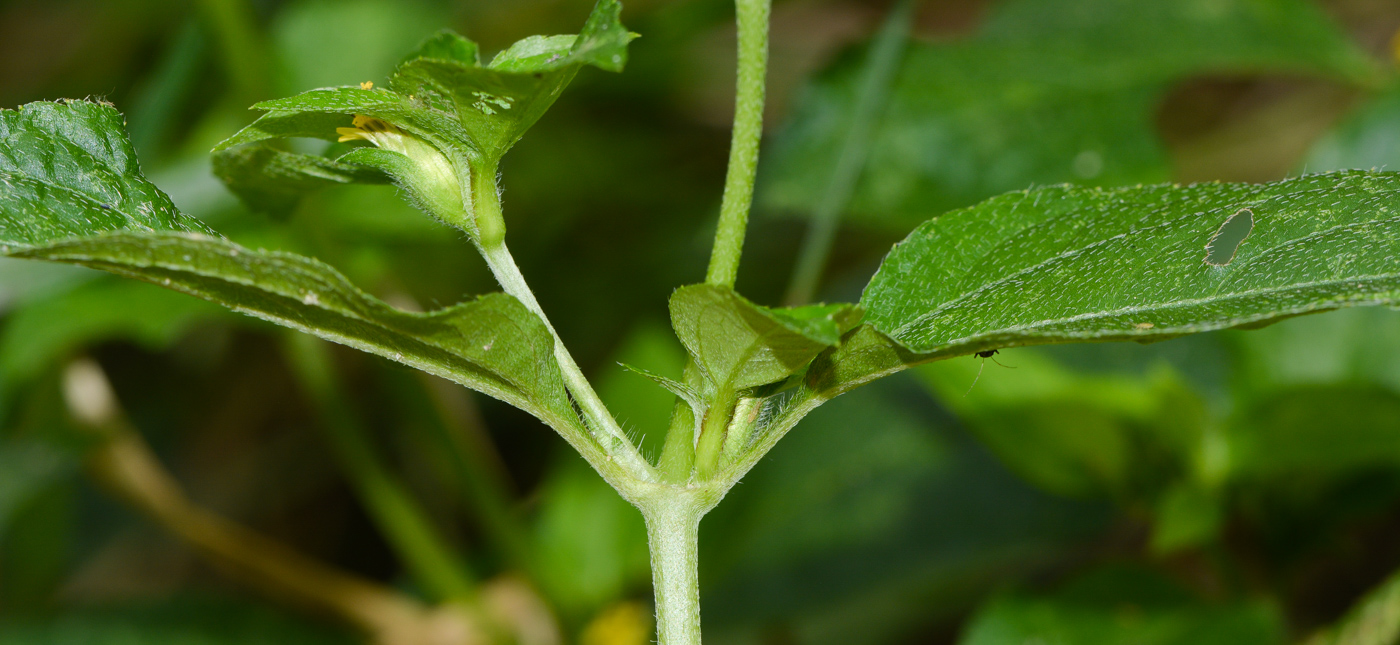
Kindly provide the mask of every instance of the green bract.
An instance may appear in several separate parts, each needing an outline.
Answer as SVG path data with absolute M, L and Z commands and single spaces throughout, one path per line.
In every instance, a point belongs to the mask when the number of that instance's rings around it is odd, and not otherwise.
M 801 371 L 823 350 L 840 344 L 840 337 L 860 320 L 860 309 L 852 305 L 819 305 L 788 309 L 772 309 L 756 305 L 729 289 L 707 285 L 694 285 L 678 289 L 672 297 L 670 306 L 672 322 L 677 334 L 696 362 L 712 390 L 734 392 L 780 381 Z
M 238 153 L 237 146 L 284 138 L 303 137 L 345 141 L 368 141 L 375 147 L 354 149 L 335 161 L 384 173 L 405 190 L 419 208 L 443 222 L 466 231 L 479 245 L 493 246 L 504 236 L 504 226 L 496 209 L 474 204 L 473 190 L 493 190 L 498 161 L 548 109 L 583 65 L 619 72 L 627 60 L 626 46 L 634 37 L 617 20 L 622 6 L 615 0 L 600 0 L 577 36 L 535 36 L 521 40 L 482 65 L 477 44 L 450 31 L 439 32 L 404 59 L 389 80 L 387 89 L 372 86 L 325 88 L 254 105 L 267 114 L 215 148 L 220 175 L 237 187 L 249 185 L 246 176 L 262 172 L 270 182 L 283 184 L 303 175 L 306 182 L 342 181 L 343 171 L 330 178 L 324 176 L 326 160 L 283 152 L 269 165 L 265 156 Z M 255 207 L 270 205 L 256 196 L 276 189 L 257 191 L 239 190 Z M 286 199 L 272 201 L 271 206 L 285 208 Z

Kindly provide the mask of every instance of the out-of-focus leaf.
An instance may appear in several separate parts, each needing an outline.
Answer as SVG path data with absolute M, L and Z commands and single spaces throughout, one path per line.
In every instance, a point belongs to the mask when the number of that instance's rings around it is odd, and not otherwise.
M 996 347 L 1078 341 L 1133 340 L 1150 341 L 1210 330 L 1261 325 L 1293 316 L 1357 305 L 1396 304 L 1400 298 L 1400 174 L 1349 172 L 1308 176 L 1266 185 L 1208 184 L 1187 187 L 1153 186 L 1110 190 L 1058 187 L 1009 194 L 925 223 L 889 254 L 862 297 L 869 323 L 909 349 L 935 357 L 968 353 Z M 1206 248 L 1226 221 L 1250 216 L 1253 228 L 1224 267 L 1205 263 Z
M 711 637 L 723 642 L 745 642 L 733 635 L 748 627 L 781 623 L 791 626 L 794 641 L 816 645 L 897 642 L 896 636 L 968 608 L 969 598 L 998 584 L 1058 562 L 1070 544 L 1102 530 L 1110 518 L 1103 505 L 1059 499 L 1037 491 L 1015 477 L 928 401 L 926 393 L 910 378 L 894 378 L 835 399 L 812 413 L 766 457 L 701 525 L 703 605 Z
M 391 72 L 403 55 L 421 41 L 424 35 L 440 28 L 449 19 L 442 7 L 418 0 L 313 0 L 292 3 L 276 13 L 271 28 L 271 40 L 282 74 L 280 89 L 285 93 L 301 92 L 320 87 L 347 85 L 384 78 Z
M 1089 575 L 1048 598 L 1004 597 L 993 601 L 975 616 L 960 641 L 961 645 L 1021 645 L 1038 642 L 1060 645 L 1270 645 L 1285 642 L 1285 626 L 1277 609 L 1263 602 L 1241 602 L 1211 605 L 1191 599 L 1186 593 L 1149 571 L 1109 570 Z
M 1166 491 L 1156 505 L 1150 548 L 1157 554 L 1167 554 L 1203 544 L 1216 537 L 1220 530 L 1224 520 L 1225 509 L 1220 494 L 1207 490 L 1193 482 L 1181 482 Z
M 551 479 L 544 485 L 539 516 L 535 528 L 537 556 L 542 561 L 537 569 L 547 578 L 544 583 L 552 598 L 560 602 L 564 611 L 579 617 L 585 616 L 622 597 L 625 592 L 639 585 L 645 585 L 650 573 L 646 531 L 640 515 L 599 476 L 573 455 L 567 455 L 551 471 Z
M 0 439 L 0 538 L 2 540 L 12 515 L 34 496 L 52 484 L 75 472 L 77 465 L 77 457 L 51 444 L 36 441 L 10 438 Z
M 1304 164 L 1304 171 L 1311 172 L 1352 169 L 1400 170 L 1400 85 L 1395 85 L 1364 104 L 1314 146 Z
M 1089 375 L 1067 370 L 1045 354 L 1032 349 L 1004 353 L 997 362 L 976 357 L 934 362 L 917 371 L 945 404 L 1014 471 L 1048 491 L 1067 496 L 1105 496 L 1122 501 L 1152 496 L 1171 478 L 1185 474 L 1200 435 L 1204 412 L 1203 404 L 1168 371 L 1160 371 L 1146 378 L 1126 378 L 1122 375 Z
M 7 386 L 13 386 L 34 376 L 58 359 L 84 345 L 95 342 L 116 339 L 131 340 L 153 348 L 164 347 L 173 341 L 196 320 L 226 317 L 225 310 L 216 305 L 152 286 L 130 281 L 105 279 L 92 282 L 53 297 L 31 303 L 12 313 L 0 334 L 0 377 Z
M 340 87 L 313 90 L 294 97 L 259 103 L 254 108 L 269 111 L 260 120 L 220 145 L 218 149 L 278 137 L 338 138 L 334 128 L 350 126 L 347 116 L 363 115 L 387 121 L 433 143 L 456 161 L 478 156 L 497 161 L 549 107 L 582 66 L 591 65 L 618 72 L 626 61 L 626 46 L 633 36 L 617 22 L 621 7 L 617 0 L 599 0 L 579 36 L 533 37 L 520 41 L 484 66 L 453 58 L 413 58 L 402 63 L 389 80 L 389 90 Z M 442 56 L 442 34 L 432 38 L 419 53 Z M 452 51 L 471 48 L 460 43 Z
M 1310 481 L 1352 473 L 1359 470 L 1400 466 L 1400 393 L 1372 386 L 1319 385 L 1277 389 L 1273 395 L 1256 400 L 1231 423 L 1227 432 L 1232 471 L 1237 479 Z
M 1336 624 L 1319 632 L 1306 641 L 1306 645 L 1390 645 L 1400 640 L 1400 575 L 1392 574 L 1389 578 L 1368 593 Z
M 85 102 L 32 104 L 17 112 L 0 112 L 0 129 L 8 135 L 0 149 L 0 251 L 11 256 L 79 264 L 151 282 L 228 306 L 232 309 L 366 351 L 442 376 L 525 409 L 562 431 L 579 428 L 553 355 L 553 337 L 542 321 L 513 297 L 498 293 L 429 314 L 399 311 L 359 291 L 334 269 L 315 260 L 291 254 L 249 250 L 219 238 L 199 221 L 177 212 L 166 197 L 140 176 L 130 145 L 121 132 L 120 115 L 109 106 Z
M 755 305 L 730 289 L 708 285 L 691 285 L 679 289 L 672 295 L 670 306 L 673 328 L 713 386 L 726 391 L 736 391 L 780 381 L 802 370 L 822 350 L 840 343 L 842 335 L 857 323 L 862 312 L 854 305 L 817 305 L 788 309 L 773 309 Z
M 883 120 L 872 142 L 872 153 L 849 210 L 852 219 L 902 230 L 933 215 L 1007 191 L 1064 182 L 1103 186 L 1159 182 L 1171 177 L 1165 150 L 1155 134 L 1154 108 L 1172 84 L 1195 74 L 1281 73 L 1318 75 L 1351 82 L 1368 82 L 1378 76 L 1374 65 L 1318 8 L 1303 0 L 1238 0 L 1144 3 L 1133 0 L 1091 0 L 1067 4 L 1050 0 L 1016 0 L 999 3 L 976 36 L 958 41 L 912 46 L 901 70 Z M 856 105 L 860 65 L 848 60 L 810 87 L 774 151 L 761 199 L 770 208 L 814 212 Z
M 213 172 L 252 209 L 281 217 L 290 211 L 305 194 L 328 186 L 352 183 L 388 183 L 388 178 L 379 171 L 362 166 L 342 163 L 323 157 L 281 151 L 264 144 L 254 144 L 216 152 L 213 157 Z
M 148 605 L 114 609 L 77 611 L 47 620 L 25 619 L 0 621 L 0 645 L 239 645 L 250 643 L 284 643 L 288 645 L 342 645 L 354 639 L 352 635 L 304 622 L 265 608 L 209 598 L 182 598 L 156 606 Z
M 1368 383 L 1400 392 L 1400 362 L 1394 359 L 1400 352 L 1400 313 L 1391 308 L 1367 307 L 1338 312 L 1324 316 L 1297 318 L 1262 330 L 1230 334 L 1229 341 L 1236 350 L 1236 388 L 1242 396 L 1270 396 L 1276 389 L 1299 386 L 1347 383 Z

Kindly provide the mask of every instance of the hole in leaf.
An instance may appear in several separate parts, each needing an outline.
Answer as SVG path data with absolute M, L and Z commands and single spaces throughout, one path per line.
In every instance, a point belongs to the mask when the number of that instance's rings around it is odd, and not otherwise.
M 1205 263 L 1216 266 L 1226 266 L 1234 259 L 1239 247 L 1252 231 L 1253 225 L 1253 213 L 1248 209 L 1241 209 L 1222 224 L 1206 247 L 1207 254 L 1205 259 Z

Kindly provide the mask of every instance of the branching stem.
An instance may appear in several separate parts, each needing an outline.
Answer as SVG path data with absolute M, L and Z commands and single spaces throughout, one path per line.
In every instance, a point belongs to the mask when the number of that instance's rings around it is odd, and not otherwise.
M 732 287 L 735 282 L 743 247 L 749 213 L 752 204 L 763 124 L 771 0 L 736 0 L 738 31 L 738 67 L 735 117 L 727 175 L 720 216 L 706 279 L 709 284 Z

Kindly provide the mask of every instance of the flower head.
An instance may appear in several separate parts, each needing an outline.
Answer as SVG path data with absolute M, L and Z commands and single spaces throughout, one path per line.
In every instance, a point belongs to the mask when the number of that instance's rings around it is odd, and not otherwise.
M 377 167 L 394 177 L 395 181 L 409 192 L 422 208 L 449 224 L 458 225 L 463 217 L 461 184 L 450 160 L 432 144 L 397 126 L 381 119 L 364 115 L 354 115 L 351 127 L 335 128 L 341 142 L 366 141 L 383 150 L 393 152 L 406 158 L 407 163 L 395 162 L 384 165 L 366 160 L 356 160 Z

